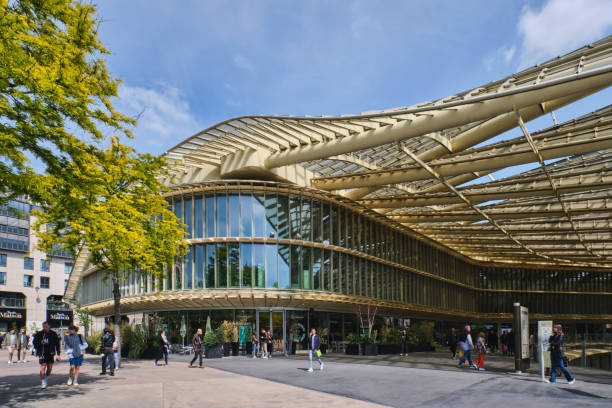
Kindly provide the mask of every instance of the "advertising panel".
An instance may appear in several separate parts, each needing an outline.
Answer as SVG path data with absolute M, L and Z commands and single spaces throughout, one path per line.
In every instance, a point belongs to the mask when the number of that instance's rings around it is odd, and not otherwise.
M 549 339 L 552 334 L 552 330 L 553 322 L 549 320 L 545 321 L 538 321 L 538 358 L 542 357 L 543 367 L 546 368 L 550 368 L 551 366 L 550 353 L 548 352 L 549 348 Z

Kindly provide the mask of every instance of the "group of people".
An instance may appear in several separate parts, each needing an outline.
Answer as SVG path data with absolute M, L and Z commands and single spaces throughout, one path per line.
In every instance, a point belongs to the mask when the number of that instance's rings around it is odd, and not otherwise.
M 27 353 L 29 348 L 31 347 L 30 342 L 30 336 L 27 335 L 25 329 L 21 328 L 18 333 L 15 333 L 15 329 L 11 329 L 1 338 L 0 343 L 2 348 L 7 348 L 8 352 L 8 365 L 15 363 L 14 358 L 15 351 L 17 355 L 17 363 L 27 363 Z
M 255 360 L 257 358 L 259 351 L 261 354 L 261 358 L 271 358 L 273 349 L 273 338 L 271 332 L 262 328 L 259 336 L 254 332 L 252 336 L 252 356 Z
M 460 369 L 466 360 L 470 367 L 480 371 L 484 371 L 484 359 L 489 349 L 494 351 L 497 347 L 497 335 L 492 336 L 492 330 L 486 338 L 484 332 L 480 332 L 474 342 L 471 335 L 471 326 L 466 325 L 460 333 L 456 332 L 455 328 L 452 328 L 447 338 L 447 343 L 451 353 L 451 359 L 456 359 L 458 345 L 462 354 L 458 363 Z M 564 337 L 562 325 L 558 324 L 553 326 L 553 333 L 549 340 L 551 360 L 551 378 L 546 382 L 555 383 L 558 369 L 562 372 L 566 378 L 569 384 L 574 383 L 575 379 L 565 365 L 563 347 Z M 504 331 L 501 339 L 505 356 L 513 353 L 514 343 L 514 338 L 512 330 Z M 475 363 L 472 362 L 472 349 L 476 352 L 478 357 Z

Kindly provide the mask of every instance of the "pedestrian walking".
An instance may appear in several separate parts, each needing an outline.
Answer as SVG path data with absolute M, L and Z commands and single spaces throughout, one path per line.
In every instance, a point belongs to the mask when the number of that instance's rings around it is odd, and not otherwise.
M 13 354 L 14 352 L 17 348 L 17 336 L 14 329 L 10 329 L 8 333 L 5 336 L 2 345 L 3 347 L 7 347 L 8 355 L 8 363 L 9 365 L 13 364 Z
M 113 356 L 115 367 L 115 372 L 119 370 L 119 364 L 118 345 L 116 338 L 113 344 Z
M 267 358 L 268 350 L 268 339 L 267 335 L 266 330 L 262 328 L 261 331 L 259 338 L 260 345 L 261 349 L 261 357 L 263 358 Z
M 457 342 L 458 342 L 456 330 L 453 326 L 450 332 L 447 337 L 447 344 L 450 350 L 451 354 L 451 359 L 456 359 L 457 349 Z
M 408 335 L 406 329 L 403 329 L 401 333 L 401 351 L 400 355 L 403 356 L 407 356 L 408 352 L 407 349 L 408 339 Z
M 202 330 L 200 327 L 195 334 L 192 339 L 192 344 L 194 352 L 194 356 L 189 365 L 190 369 L 191 368 L 199 355 L 199 368 L 204 368 L 203 364 L 202 349 Z
M 463 356 L 459 359 L 458 367 L 462 366 L 466 359 L 471 367 L 475 367 L 471 359 L 471 351 L 474 347 L 472 339 L 470 332 L 471 332 L 471 327 L 468 325 L 466 325 L 459 338 L 459 346 L 463 351 Z
M 114 343 L 116 338 L 113 332 L 110 328 L 106 327 L 104 330 L 104 333 L 102 337 L 101 344 L 102 358 L 101 356 L 102 370 L 100 375 L 106 375 L 107 364 L 109 366 L 110 376 L 114 376 L 115 364 L 113 348 Z
M 26 333 L 24 328 L 21 328 L 19 333 L 17 337 L 17 344 L 18 362 L 23 363 L 27 362 L 27 351 L 29 343 L 29 337 Z
M 475 350 L 478 356 L 475 369 L 481 371 L 485 371 L 484 364 L 484 359 L 487 352 L 487 348 L 485 340 L 485 332 L 480 332 L 477 338 L 475 346 Z
M 162 330 L 160 334 L 160 339 L 159 337 L 160 345 L 160 353 L 162 354 L 158 354 L 158 356 L 155 360 L 154 365 L 157 366 L 159 361 L 163 356 L 166 367 L 168 364 L 168 350 L 170 346 L 170 344 L 168 341 L 165 330 Z
M 316 329 L 312 328 L 308 341 L 309 347 L 309 367 L 308 371 L 313 373 L 313 368 L 312 364 L 313 356 L 314 356 L 320 365 L 320 370 L 322 371 L 324 367 L 324 364 L 320 358 L 321 354 L 320 347 L 320 336 L 316 333 Z
M 549 341 L 551 357 L 551 379 L 546 382 L 555 383 L 556 381 L 556 375 L 557 369 L 561 370 L 565 376 L 569 384 L 574 384 L 575 379 L 565 365 L 564 360 L 564 351 L 563 347 L 564 339 L 564 335 L 562 325 L 558 324 L 553 326 L 553 334 L 550 336 Z
M 39 361 L 40 367 L 41 388 L 46 388 L 48 384 L 48 379 L 52 371 L 53 365 L 55 360 L 60 361 L 60 354 L 61 350 L 59 337 L 55 331 L 51 330 L 48 322 L 43 322 L 43 329 L 35 334 L 33 342 Z
M 69 334 L 64 337 L 64 349 L 69 359 L 70 367 L 69 379 L 67 381 L 67 385 L 79 386 L 78 379 L 81 365 L 83 361 L 84 353 L 88 346 L 86 341 L 82 335 L 78 333 L 79 327 L 72 325 L 69 328 Z
M 267 350 L 268 358 L 272 358 L 273 348 L 273 338 L 272 334 L 269 329 L 266 333 L 267 339 Z
M 253 332 L 252 337 L 252 355 L 255 360 L 257 357 L 259 345 L 259 341 L 255 332 Z

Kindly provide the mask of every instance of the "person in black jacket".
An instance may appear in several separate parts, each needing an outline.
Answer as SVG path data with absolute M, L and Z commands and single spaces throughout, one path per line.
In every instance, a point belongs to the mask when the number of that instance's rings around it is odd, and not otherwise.
M 204 368 L 203 364 L 202 349 L 202 333 L 203 335 L 202 329 L 199 328 L 193 337 L 192 341 L 192 345 L 194 353 L 194 356 L 189 365 L 190 369 L 198 357 L 199 355 L 199 368 Z
M 43 329 L 35 334 L 33 341 L 34 347 L 39 358 L 39 362 L 41 367 L 40 371 L 41 385 L 42 388 L 46 388 L 48 383 L 48 378 L 51 373 L 55 359 L 60 360 L 60 342 L 59 337 L 56 332 L 52 331 L 48 322 L 43 322 Z
M 457 340 L 457 334 L 455 328 L 453 327 L 448 335 L 447 340 L 447 344 L 449 347 L 451 354 L 451 359 L 456 359 L 457 345 L 458 341 Z
M 324 364 L 321 360 L 318 354 L 320 354 L 320 336 L 316 333 L 316 329 L 312 327 L 311 333 L 308 339 L 309 355 L 309 367 L 308 371 L 311 372 L 313 371 L 312 363 L 313 355 L 320 365 L 320 370 L 323 371 Z
M 407 350 L 408 338 L 407 330 L 405 329 L 403 329 L 401 333 L 401 351 L 400 355 L 403 356 L 407 356 L 408 354 Z
M 561 324 L 553 325 L 553 335 L 549 339 L 551 358 L 551 374 L 550 383 L 556 383 L 556 374 L 557 368 L 561 369 L 569 384 L 576 382 L 570 371 L 565 367 L 564 360 L 564 355 L 563 348 L 564 336 Z
M 102 370 L 100 375 L 106 375 L 106 369 L 108 363 L 110 370 L 110 376 L 114 376 L 114 371 L 115 367 L 113 345 L 115 341 L 115 336 L 110 328 L 106 327 L 104 331 L 101 342 L 102 360 Z

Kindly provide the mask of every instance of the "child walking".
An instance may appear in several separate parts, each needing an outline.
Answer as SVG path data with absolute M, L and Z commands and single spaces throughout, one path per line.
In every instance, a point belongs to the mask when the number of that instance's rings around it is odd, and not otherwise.
M 480 332 L 476 341 L 475 348 L 476 353 L 477 351 L 478 357 L 476 363 L 475 369 L 481 371 L 485 371 L 484 364 L 484 359 L 487 352 L 485 341 L 485 334 L 482 332 Z

